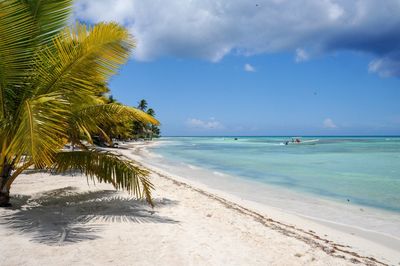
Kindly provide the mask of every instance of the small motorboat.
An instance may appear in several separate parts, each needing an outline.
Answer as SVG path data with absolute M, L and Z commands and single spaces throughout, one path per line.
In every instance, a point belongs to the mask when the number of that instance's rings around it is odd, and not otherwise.
M 283 144 L 288 145 L 312 145 L 316 144 L 319 140 L 320 139 L 312 139 L 302 140 L 299 138 L 293 138 L 289 141 L 287 141 Z

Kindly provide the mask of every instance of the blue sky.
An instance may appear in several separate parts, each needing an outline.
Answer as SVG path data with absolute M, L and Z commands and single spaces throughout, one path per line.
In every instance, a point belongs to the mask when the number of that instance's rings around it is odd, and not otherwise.
M 263 0 L 254 6 L 247 6 L 248 1 L 219 1 L 220 5 L 206 1 L 120 1 L 103 1 L 78 1 L 75 14 L 77 19 L 91 23 L 116 20 L 128 27 L 139 43 L 132 58 L 109 83 L 112 93 L 120 102 L 135 106 L 142 97 L 156 110 L 157 118 L 162 122 L 162 135 L 378 135 L 400 135 L 400 35 L 399 2 L 388 0 L 384 6 L 380 1 L 364 0 L 356 6 L 344 1 L 297 1 L 303 4 L 301 11 L 292 13 L 297 8 L 292 1 Z M 266 19 L 272 16 L 274 20 Z

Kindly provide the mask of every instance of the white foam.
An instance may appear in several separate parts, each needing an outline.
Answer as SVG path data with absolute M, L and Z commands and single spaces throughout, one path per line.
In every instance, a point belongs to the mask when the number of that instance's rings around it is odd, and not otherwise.
M 226 176 L 226 174 L 216 171 L 213 171 L 213 175 L 214 174 L 218 176 Z
M 199 167 L 189 164 L 187 164 L 185 163 L 186 166 L 191 169 L 196 170 L 201 169 Z

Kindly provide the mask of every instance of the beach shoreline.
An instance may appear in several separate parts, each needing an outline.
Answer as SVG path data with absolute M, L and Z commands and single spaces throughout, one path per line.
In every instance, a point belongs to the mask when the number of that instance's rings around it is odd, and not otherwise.
M 0 245 L 0 265 L 7 265 L 161 265 L 355 265 L 398 265 L 399 252 L 381 245 L 289 213 L 285 213 L 278 209 L 238 198 L 225 192 L 213 189 L 180 176 L 157 169 L 148 164 L 149 160 L 142 152 L 152 143 L 131 143 L 125 148 L 112 150 L 138 162 L 151 171 L 150 177 L 155 186 L 154 196 L 155 208 L 151 207 L 143 201 L 134 199 L 124 192 L 117 192 L 108 184 L 87 182 L 86 178 L 78 174 L 72 175 L 52 175 L 41 172 L 26 172 L 17 179 L 12 189 L 14 208 L 0 209 L 0 239 L 9 245 Z
M 133 159 L 139 162 L 151 171 L 165 178 L 169 178 L 188 186 L 195 190 L 199 190 L 203 193 L 223 201 L 228 205 L 238 206 L 256 214 L 258 216 L 263 216 L 268 219 L 272 219 L 289 227 L 293 226 L 302 231 L 312 232 L 316 238 L 326 237 L 329 235 L 329 240 L 339 244 L 339 246 L 349 246 L 355 251 L 364 254 L 370 254 L 364 256 L 380 257 L 388 260 L 395 265 L 400 255 L 400 247 L 400 239 L 395 235 L 390 234 L 367 229 L 362 227 L 337 222 L 330 220 L 288 211 L 281 207 L 272 206 L 267 204 L 245 199 L 229 192 L 225 190 L 217 189 L 196 180 L 186 178 L 178 174 L 169 172 L 170 169 L 161 168 L 151 163 L 151 159 L 158 156 L 149 151 L 149 148 L 159 145 L 158 141 L 140 144 L 135 144 L 132 149 L 134 153 L 123 153 L 124 155 Z M 360 206 L 355 205 L 353 210 L 358 210 Z M 371 208 L 369 210 L 381 212 L 382 211 Z M 336 207 L 340 208 L 342 204 L 338 204 Z M 361 207 L 368 210 L 368 207 L 362 206 Z M 333 203 L 328 200 L 324 203 Z

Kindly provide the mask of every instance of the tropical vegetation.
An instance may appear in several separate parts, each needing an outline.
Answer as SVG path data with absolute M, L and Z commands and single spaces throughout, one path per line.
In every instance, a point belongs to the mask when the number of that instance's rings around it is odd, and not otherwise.
M 152 205 L 151 192 L 153 186 L 148 177 L 148 172 L 140 167 L 136 163 L 111 152 L 97 149 L 93 145 L 93 135 L 100 134 L 107 138 L 105 130 L 111 125 L 133 120 L 142 123 L 157 125 L 158 121 L 143 111 L 119 104 L 106 102 L 104 95 L 107 91 L 107 82 L 128 59 L 135 42 L 126 29 L 115 23 L 102 23 L 92 26 L 77 23 L 72 26 L 66 26 L 70 18 L 73 4 L 71 0 L 0 0 L 0 206 L 9 206 L 11 184 L 25 170 L 29 168 L 53 171 L 59 173 L 74 170 L 82 171 L 89 178 L 112 184 L 116 188 L 125 190 L 140 198 L 144 197 Z M 63 147 L 68 143 L 77 149 L 68 150 Z
M 134 139 L 151 139 L 160 137 L 160 128 L 155 124 L 150 123 L 141 121 L 134 121 L 133 126 L 133 130 L 132 134 Z M 146 100 L 144 99 L 143 99 L 139 101 L 137 108 L 142 111 L 153 117 L 155 117 L 155 112 L 153 108 L 148 108 L 148 104 Z

